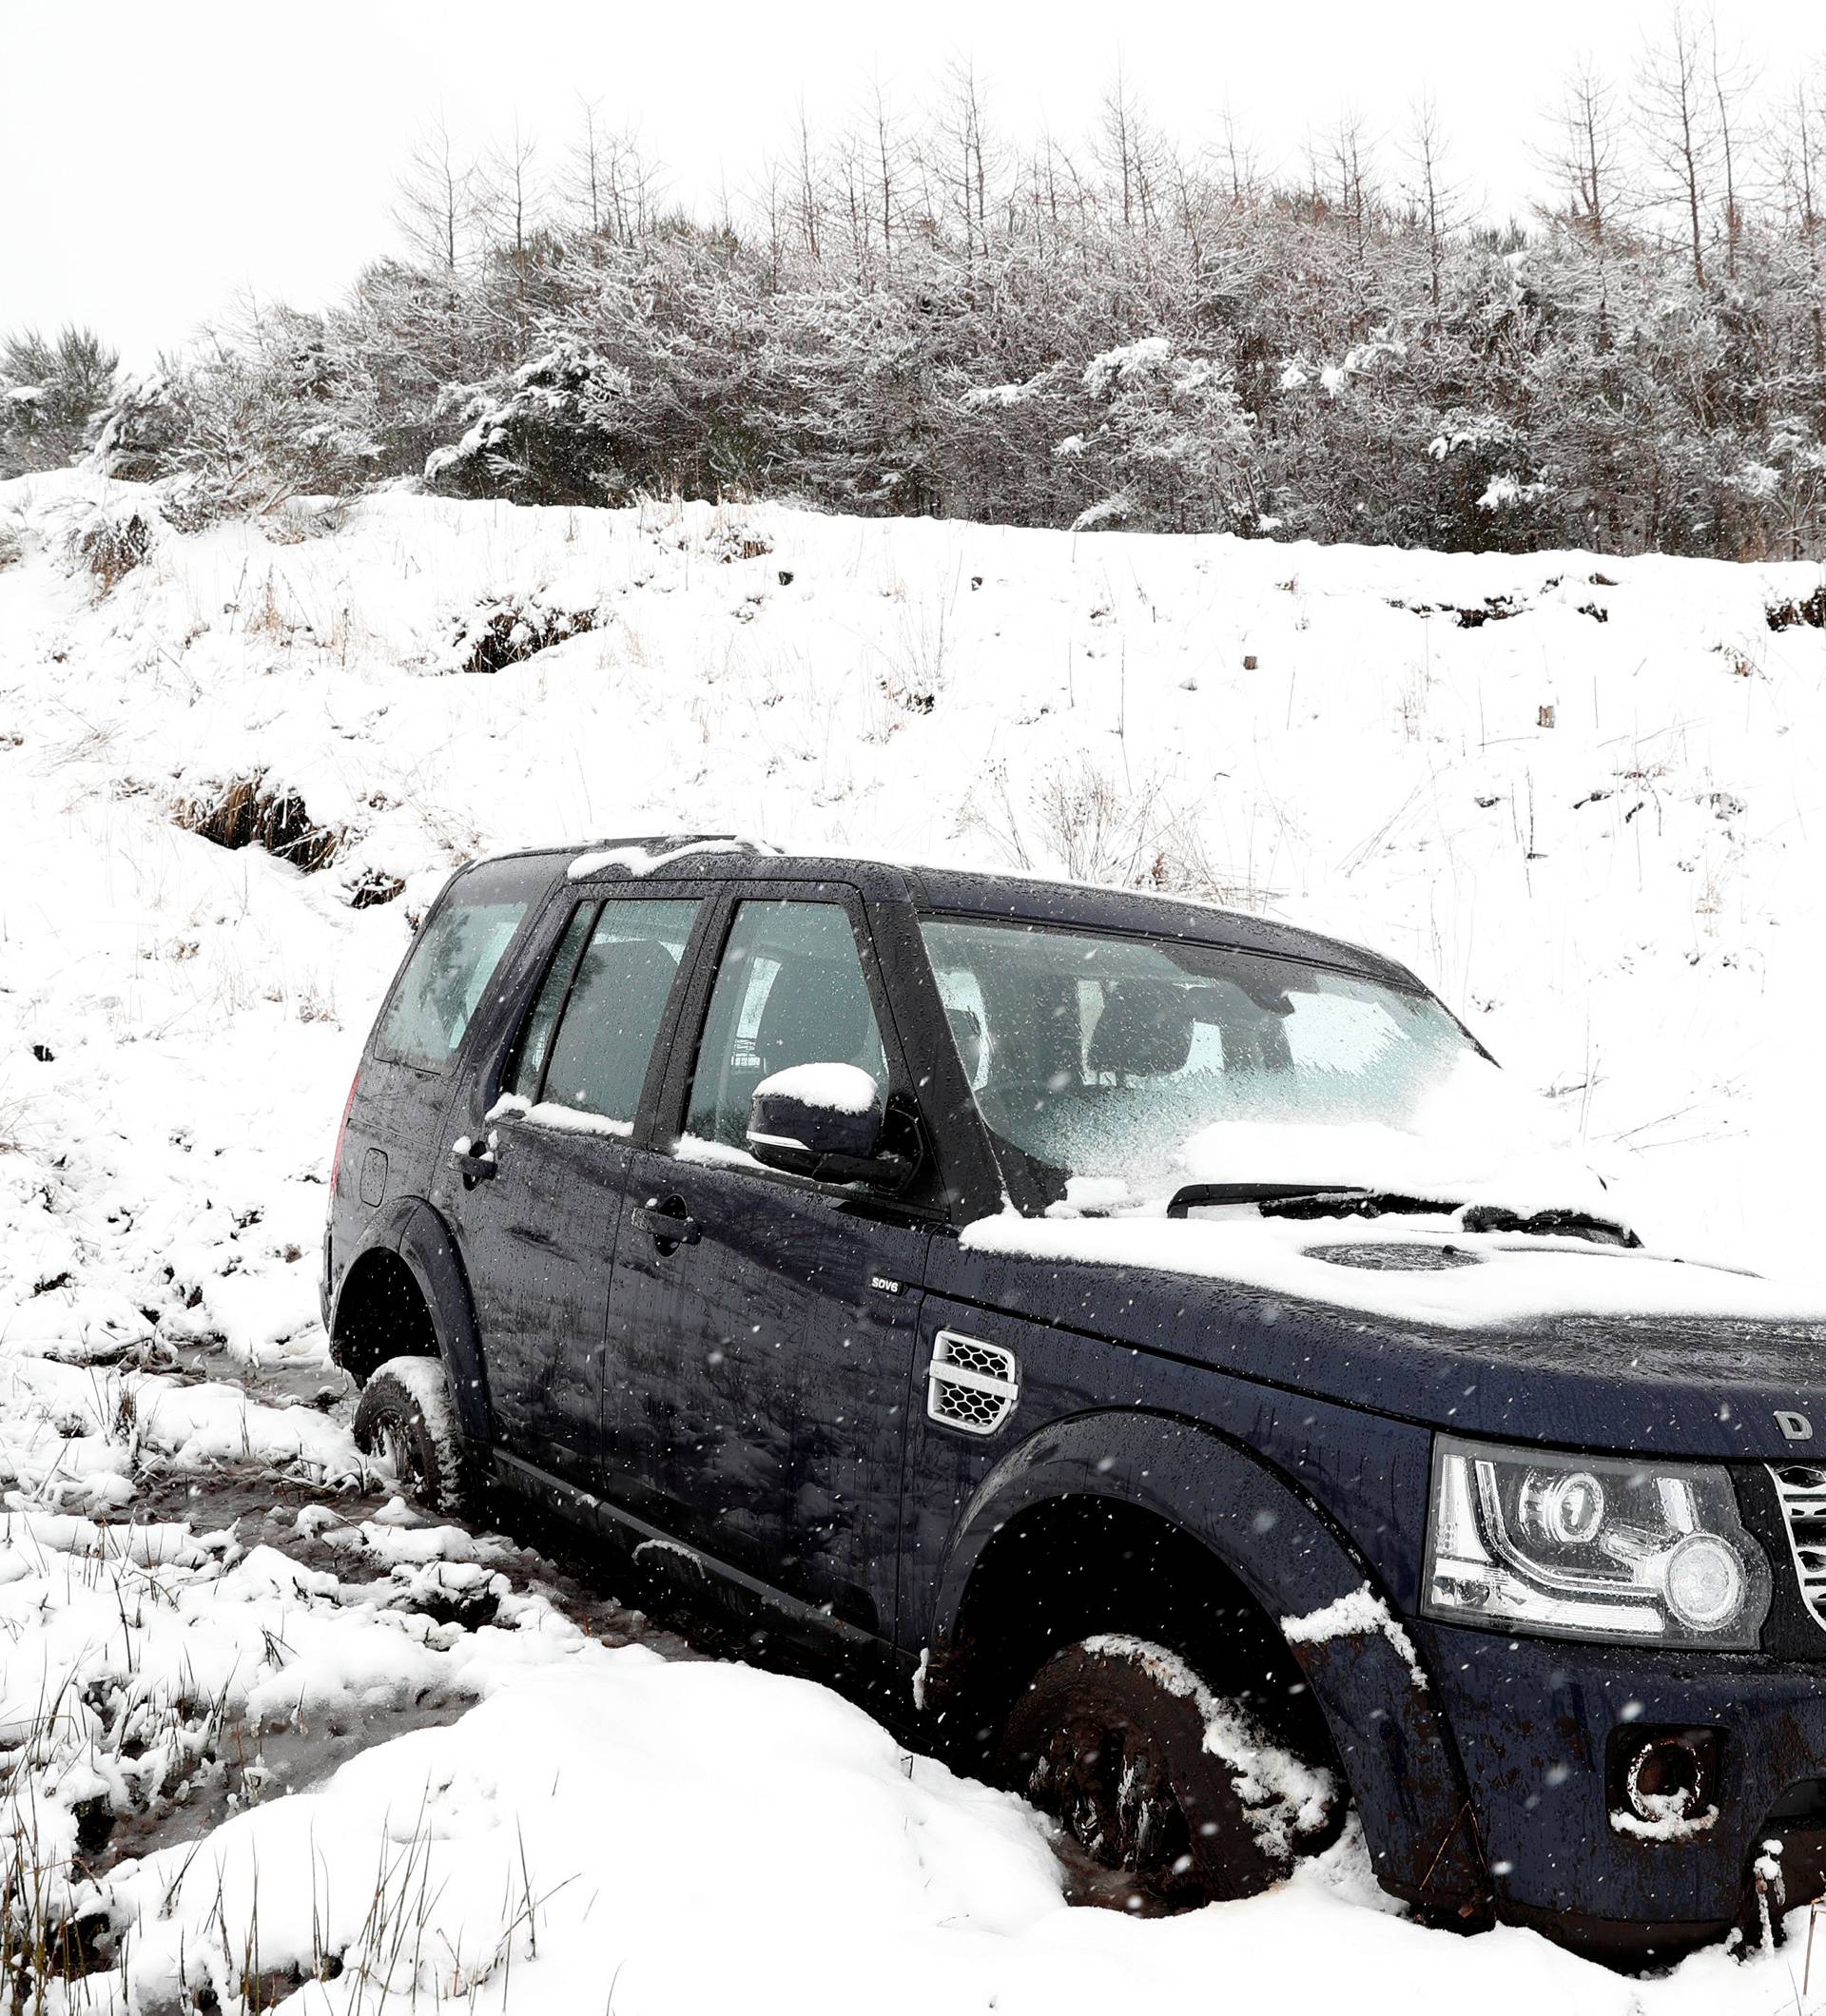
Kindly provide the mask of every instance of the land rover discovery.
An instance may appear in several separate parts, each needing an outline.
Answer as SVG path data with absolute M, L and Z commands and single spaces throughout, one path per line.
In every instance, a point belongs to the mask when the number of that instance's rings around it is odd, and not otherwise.
M 1820 1893 L 1826 1844 L 1826 1425 L 1820 1310 L 1757 1278 L 1650 1254 L 1595 1177 L 1535 1140 L 1477 1038 L 1399 964 L 1345 943 L 1184 901 L 1007 877 L 776 855 L 728 840 L 681 838 L 525 853 L 464 868 L 425 918 L 366 1045 L 337 1144 L 322 1302 L 336 1357 L 362 1386 L 357 1429 L 437 1504 L 507 1491 L 760 1609 L 779 1631 L 880 1671 L 935 1747 L 1030 1795 L 1117 1901 L 1153 1909 L 1253 1892 L 1356 1819 L 1381 1884 L 1437 1920 L 1528 1924 L 1580 1948 L 1657 1961 Z

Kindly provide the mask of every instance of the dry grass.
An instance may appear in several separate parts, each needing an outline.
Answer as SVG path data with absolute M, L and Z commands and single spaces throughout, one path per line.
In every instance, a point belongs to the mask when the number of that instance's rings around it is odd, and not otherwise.
M 1810 596 L 1769 607 L 1766 613 L 1769 629 L 1778 631 L 1789 628 L 1805 627 L 1826 630 L 1826 580 L 1822 580 L 1820 587 Z
M 772 542 L 752 527 L 736 522 L 719 522 L 706 536 L 703 550 L 706 556 L 722 564 L 728 564 L 765 557 L 773 551 Z
M 599 618 L 595 609 L 573 610 L 549 609 L 533 602 L 523 608 L 509 602 L 486 602 L 459 619 L 452 645 L 456 670 L 468 673 L 492 674 L 527 660 L 554 645 L 595 630 Z
M 259 515 L 260 528 L 269 542 L 279 545 L 293 545 L 339 533 L 347 523 L 353 506 L 349 499 L 284 498 Z
M 371 868 L 359 875 L 348 886 L 347 898 L 350 907 L 358 909 L 383 905 L 398 899 L 404 889 L 404 880 L 379 869 Z
M 287 786 L 269 787 L 263 771 L 232 781 L 212 794 L 180 801 L 174 814 L 177 824 L 227 849 L 255 845 L 308 873 L 321 871 L 334 861 L 348 836 L 344 829 L 322 826 L 312 821 L 301 798 Z
M 991 771 L 987 804 L 979 799 L 963 821 L 964 829 L 985 833 L 1015 866 L 1026 871 L 1057 873 L 1078 882 L 1186 896 L 1234 908 L 1258 908 L 1262 896 L 1212 861 L 1194 813 L 1175 803 L 1165 782 L 1156 775 L 1127 783 L 1080 756 L 1055 764 L 1034 782 L 1023 807 L 1018 802 L 1004 766 Z
M 103 594 L 110 592 L 127 574 L 143 564 L 151 551 L 154 535 L 154 521 L 138 508 L 114 511 L 101 510 L 71 532 L 67 549 L 69 564 L 75 569 L 87 570 L 99 582 Z

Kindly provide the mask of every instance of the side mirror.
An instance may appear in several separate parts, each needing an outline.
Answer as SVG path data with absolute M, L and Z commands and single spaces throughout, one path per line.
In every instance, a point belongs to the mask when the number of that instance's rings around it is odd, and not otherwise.
M 888 1116 L 882 1089 L 868 1073 L 849 1063 L 821 1062 L 789 1067 L 765 1078 L 753 1092 L 747 1146 L 755 1158 L 768 1168 L 823 1181 L 861 1182 L 898 1187 L 913 1173 L 911 1159 L 884 1147 Z

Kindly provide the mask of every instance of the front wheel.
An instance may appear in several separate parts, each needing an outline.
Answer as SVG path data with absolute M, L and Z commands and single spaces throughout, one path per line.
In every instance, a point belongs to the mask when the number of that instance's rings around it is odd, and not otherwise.
M 1287 1875 L 1296 1858 L 1332 1839 L 1342 1813 L 1341 1793 L 1331 1773 L 1309 1764 L 1276 1742 L 1243 1705 L 1221 1699 L 1181 1656 L 1138 1638 L 1109 1635 L 1085 1639 L 1049 1657 L 1013 1707 L 1004 1725 L 1000 1754 L 1002 1778 L 1055 1819 L 1094 1871 L 1114 1872 L 1081 1885 L 1088 1901 L 1111 1901 L 1135 1910 L 1168 1911 L 1254 1894 Z
M 378 1456 L 389 1464 L 406 1494 L 429 1510 L 459 1514 L 471 1508 L 476 1495 L 471 1452 L 452 1403 L 439 1359 L 410 1355 L 387 1360 L 373 1372 L 359 1396 L 353 1425 L 355 1441 L 363 1453 Z

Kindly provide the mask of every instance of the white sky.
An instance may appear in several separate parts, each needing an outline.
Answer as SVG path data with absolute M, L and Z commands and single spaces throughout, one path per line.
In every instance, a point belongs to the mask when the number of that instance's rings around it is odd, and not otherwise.
M 1156 120 L 1189 140 L 1210 135 L 1226 96 L 1267 159 L 1297 160 L 1308 126 L 1326 127 L 1354 100 L 1375 130 L 1397 133 L 1417 92 L 1435 94 L 1460 172 L 1498 211 L 1521 203 L 1536 182 L 1526 153 L 1564 67 L 1580 51 L 1622 75 L 1661 10 L 1593 0 L 1526 0 L 1520 6 L 1318 0 L 1124 10 L 1078 0 L 1018 6 L 931 0 L 870 14 L 851 6 L 698 0 L 635 9 L 558 0 L 0 0 L 0 328 L 90 321 L 139 364 L 243 287 L 313 304 L 334 296 L 364 259 L 393 248 L 392 186 L 417 128 L 438 115 L 471 146 L 507 136 L 516 119 L 555 155 L 582 95 L 600 99 L 611 122 L 632 116 L 680 198 L 744 182 L 768 147 L 785 147 L 802 94 L 814 127 L 838 126 L 878 73 L 893 100 L 915 101 L 950 55 L 969 54 L 987 87 L 992 118 L 1004 131 L 1078 133 L 1118 63 Z M 1771 81 L 1826 45 L 1826 14 L 1802 0 L 1740 0 L 1720 14 Z

